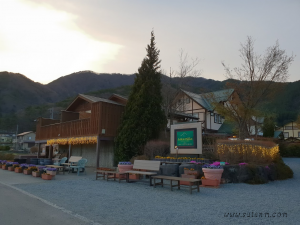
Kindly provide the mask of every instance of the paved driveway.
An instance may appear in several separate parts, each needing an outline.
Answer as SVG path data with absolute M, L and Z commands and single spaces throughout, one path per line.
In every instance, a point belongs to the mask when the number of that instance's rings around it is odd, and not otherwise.
M 293 170 L 295 174 L 294 178 L 288 180 L 271 182 L 267 184 L 259 185 L 237 184 L 225 184 L 218 189 L 202 188 L 200 193 L 195 192 L 190 196 L 188 189 L 170 191 L 168 187 L 159 187 L 155 188 L 151 187 L 146 183 L 138 182 L 129 184 L 124 181 L 120 183 L 111 181 L 95 180 L 93 174 L 86 176 L 82 176 L 78 179 L 59 179 L 51 181 L 39 183 L 14 183 L 13 186 L 53 203 L 68 210 L 74 214 L 80 215 L 92 221 L 102 224 L 202 224 L 299 224 L 300 218 L 300 206 L 299 202 L 300 196 L 300 159 L 292 158 L 294 159 L 286 158 L 285 161 Z M 6 171 L 0 171 L 0 177 Z M 16 175 L 12 172 L 11 176 Z
M 28 224 L 41 225 L 53 225 L 62 224 L 66 225 L 83 224 L 91 224 L 86 220 L 82 220 L 81 218 L 77 218 L 69 212 L 58 207 L 50 204 L 46 204 L 45 201 L 23 193 L 8 186 L 0 184 L 0 224 L 5 225 L 18 225 L 22 224 L 24 225 Z

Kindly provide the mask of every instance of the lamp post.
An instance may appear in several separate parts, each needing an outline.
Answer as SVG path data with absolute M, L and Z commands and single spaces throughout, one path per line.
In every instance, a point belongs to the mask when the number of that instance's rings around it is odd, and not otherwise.
M 178 159 L 178 150 L 179 150 L 177 146 L 173 147 L 176 149 L 176 159 Z

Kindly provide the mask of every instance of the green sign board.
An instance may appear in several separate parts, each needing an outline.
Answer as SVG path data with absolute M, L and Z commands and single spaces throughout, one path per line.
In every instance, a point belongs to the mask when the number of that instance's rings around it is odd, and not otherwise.
M 178 148 L 182 147 L 187 148 L 194 148 L 197 146 L 197 142 L 196 137 L 197 139 L 196 130 L 197 129 L 177 129 L 179 130 L 175 130 L 175 146 L 178 146 Z

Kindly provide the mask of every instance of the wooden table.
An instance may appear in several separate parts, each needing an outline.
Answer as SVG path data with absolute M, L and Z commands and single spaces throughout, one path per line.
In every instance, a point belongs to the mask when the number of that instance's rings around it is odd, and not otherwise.
M 103 177 L 104 180 L 105 178 L 105 176 L 107 181 L 111 179 L 115 180 L 118 179 L 120 184 L 120 180 L 126 180 L 127 182 L 127 174 L 123 172 L 114 171 L 102 170 L 97 170 L 95 171 L 96 175 L 96 181 L 99 177 Z M 117 178 L 116 175 L 117 174 L 119 175 Z M 120 176 L 121 175 L 126 175 L 124 176 Z
M 57 173 L 58 175 L 60 170 L 58 169 L 62 169 L 64 175 L 64 166 L 50 165 L 46 165 L 46 167 L 55 168 L 57 169 Z
M 197 189 L 198 192 L 200 192 L 200 188 L 199 187 L 201 179 L 197 179 L 185 178 L 179 177 L 165 176 L 159 175 L 157 176 L 153 176 L 152 178 L 154 182 L 154 187 L 156 187 L 156 185 L 161 185 L 163 188 L 163 180 L 170 180 L 170 183 L 171 191 L 173 190 L 172 188 L 177 186 L 178 188 L 179 191 L 180 189 L 180 181 L 184 181 L 189 182 L 190 195 L 191 193 L 192 195 L 192 190 Z M 160 179 L 162 181 L 158 183 L 155 182 L 156 179 Z M 177 184 L 173 185 L 172 183 L 173 181 L 177 181 Z M 193 186 L 197 186 L 195 187 L 193 189 Z

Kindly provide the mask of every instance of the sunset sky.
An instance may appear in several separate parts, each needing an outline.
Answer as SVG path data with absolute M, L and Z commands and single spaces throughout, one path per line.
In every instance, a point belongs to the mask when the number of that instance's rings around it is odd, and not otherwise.
M 176 70 L 179 65 L 179 52 L 181 48 L 192 58 L 198 57 L 201 61 L 197 68 L 202 71 L 202 77 L 218 80 L 224 80 L 225 76 L 222 61 L 232 67 L 239 66 L 241 62 L 239 55 L 240 44 L 245 42 L 247 36 L 252 36 L 255 40 L 255 48 L 256 52 L 263 54 L 267 47 L 274 45 L 277 40 L 288 55 L 297 55 L 290 69 L 290 81 L 300 80 L 300 26 L 300 0 L 254 0 L 250 1 L 232 0 L 225 1 L 221 0 L 209 1 L 190 0 L 184 1 L 175 0 L 163 1 L 154 0 L 150 1 L 136 0 L 42 0 L 0 0 L 0 71 L 6 71 L 20 73 L 37 82 L 46 83 L 74 72 L 85 70 L 91 70 L 97 73 L 116 73 L 131 74 L 136 72 L 146 54 L 145 47 L 149 43 L 151 29 L 155 32 L 157 47 L 161 53 L 162 67 L 165 71 Z

